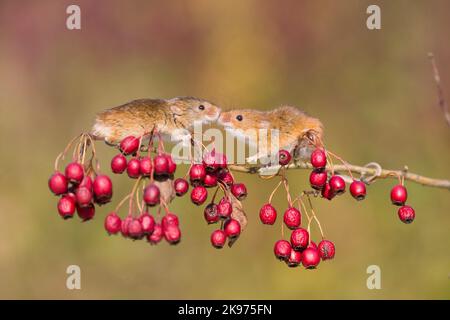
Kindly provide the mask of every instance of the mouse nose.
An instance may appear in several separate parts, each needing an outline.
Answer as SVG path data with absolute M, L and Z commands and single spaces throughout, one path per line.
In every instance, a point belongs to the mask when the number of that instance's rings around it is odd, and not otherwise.
M 218 123 L 223 124 L 228 123 L 230 121 L 230 117 L 229 114 L 225 113 L 221 113 L 218 119 Z

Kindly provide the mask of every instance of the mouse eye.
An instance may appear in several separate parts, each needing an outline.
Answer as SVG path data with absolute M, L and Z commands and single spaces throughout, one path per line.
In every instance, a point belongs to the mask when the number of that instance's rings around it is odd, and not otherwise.
M 205 110 L 205 106 L 203 105 L 199 105 L 198 109 L 199 107 L 199 110 L 203 110 L 201 111 Z
M 243 116 L 242 115 L 238 115 L 237 117 L 236 115 L 236 118 L 238 121 L 242 121 L 243 120 Z

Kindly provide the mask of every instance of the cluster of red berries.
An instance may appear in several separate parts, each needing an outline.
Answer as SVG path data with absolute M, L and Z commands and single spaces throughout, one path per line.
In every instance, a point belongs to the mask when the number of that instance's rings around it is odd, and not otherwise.
M 84 165 L 82 161 L 74 158 L 74 161 L 68 164 L 65 168 L 64 174 L 55 169 L 55 171 L 50 177 L 48 181 L 48 185 L 51 192 L 60 197 L 57 205 L 57 209 L 60 216 L 65 219 L 72 218 L 76 210 L 79 217 L 84 221 L 92 219 L 95 214 L 95 204 L 100 205 L 108 203 L 112 197 L 112 183 L 108 175 L 98 174 L 92 168 L 91 163 Z
M 401 221 L 407 224 L 412 223 L 415 217 L 415 213 L 414 209 L 410 206 L 405 204 L 408 196 L 407 194 L 407 190 L 402 183 L 392 187 L 390 195 L 392 203 L 393 204 L 400 207 L 398 210 L 398 216 Z

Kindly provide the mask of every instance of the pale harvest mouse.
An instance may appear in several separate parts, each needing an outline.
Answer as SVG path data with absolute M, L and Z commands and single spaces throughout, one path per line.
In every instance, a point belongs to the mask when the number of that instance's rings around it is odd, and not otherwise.
M 118 145 L 123 138 L 131 135 L 140 136 L 145 133 L 148 133 L 155 129 L 161 134 L 164 139 L 175 141 L 185 141 L 191 139 L 190 128 L 191 130 L 195 122 L 199 122 L 203 124 L 215 121 L 218 119 L 221 109 L 216 105 L 205 100 L 193 97 L 177 97 L 170 99 L 142 99 L 134 100 L 119 106 L 110 108 L 97 114 L 95 122 L 92 128 L 91 133 L 95 139 L 102 140 L 111 145 Z
M 222 112 L 217 122 L 223 126 L 229 133 L 239 138 L 244 139 L 252 146 L 258 146 L 258 150 L 256 154 L 248 158 L 247 161 L 252 163 L 274 154 L 279 150 L 284 149 L 289 150 L 295 159 L 307 160 L 315 147 L 311 141 L 318 146 L 322 146 L 323 136 L 323 126 L 320 120 L 310 116 L 296 107 L 288 106 L 282 106 L 269 111 L 261 111 L 249 109 L 238 109 Z M 278 133 L 279 144 L 277 150 L 271 150 L 271 145 L 272 141 L 271 130 Z M 265 128 L 268 132 L 266 138 L 260 136 L 264 133 Z

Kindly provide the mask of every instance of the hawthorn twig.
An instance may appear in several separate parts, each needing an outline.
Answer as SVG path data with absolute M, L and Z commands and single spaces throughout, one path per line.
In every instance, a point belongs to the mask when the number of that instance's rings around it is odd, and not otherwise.
M 399 176 L 406 180 L 411 181 L 426 186 L 446 189 L 450 190 L 450 180 L 429 178 L 415 173 L 410 172 L 406 169 L 400 170 L 395 170 L 383 169 L 379 170 L 375 168 L 354 165 L 348 163 L 347 166 L 341 165 L 334 165 L 335 171 L 347 171 L 347 169 L 354 173 L 366 175 L 372 175 L 374 176 L 371 182 L 375 181 L 376 179 L 397 178 Z M 253 174 L 262 174 L 266 171 L 276 172 L 280 166 L 266 167 L 248 167 L 236 165 L 228 165 L 229 169 L 237 172 Z M 302 163 L 293 163 L 287 166 L 287 169 L 303 169 L 312 170 L 313 168 L 311 164 L 307 163 Z
M 438 95 L 438 102 L 441 109 L 444 115 L 446 121 L 449 126 L 450 126 L 450 113 L 448 105 L 444 97 L 443 91 L 442 89 L 439 71 L 437 67 L 434 55 L 430 52 L 428 56 L 432 65 L 434 79 L 436 84 Z

